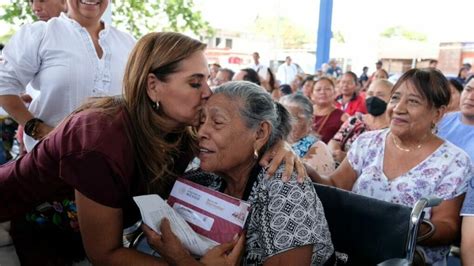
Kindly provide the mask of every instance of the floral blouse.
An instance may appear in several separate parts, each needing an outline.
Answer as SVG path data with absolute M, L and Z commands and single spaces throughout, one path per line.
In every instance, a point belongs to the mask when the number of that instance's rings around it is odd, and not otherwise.
M 283 167 L 281 165 L 273 177 L 269 178 L 264 169 L 253 171 L 257 176 L 251 190 L 248 200 L 252 206 L 246 226 L 246 248 L 243 260 L 243 265 L 263 265 L 264 261 L 273 256 L 300 246 L 313 245 L 312 265 L 324 265 L 334 252 L 334 248 L 322 205 L 311 182 L 308 178 L 301 184 L 296 181 L 296 173 L 292 174 L 289 182 L 282 182 Z M 206 173 L 199 169 L 185 173 L 185 178 L 216 190 L 221 190 L 224 181 L 221 177 L 211 173 Z
M 391 180 L 387 178 L 383 172 L 383 163 L 385 144 L 389 129 L 365 132 L 354 142 L 347 155 L 349 163 L 356 172 L 358 177 L 352 189 L 355 193 L 390 202 L 412 207 L 418 199 L 424 196 L 435 196 L 447 200 L 452 199 L 466 192 L 469 180 L 474 175 L 469 157 L 465 152 L 449 142 L 445 142 L 419 164 L 407 172 Z M 439 247 L 422 247 L 427 257 L 427 262 L 436 265 L 444 261 L 449 251 L 449 245 Z M 431 210 L 427 209 L 425 217 L 429 219 L 431 215 Z

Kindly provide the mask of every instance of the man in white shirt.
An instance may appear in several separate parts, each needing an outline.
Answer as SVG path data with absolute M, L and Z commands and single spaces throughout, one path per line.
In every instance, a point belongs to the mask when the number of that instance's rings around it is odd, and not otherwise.
M 277 75 L 277 80 L 279 80 L 280 84 L 291 84 L 293 80 L 294 80 L 298 73 L 298 69 L 296 65 L 292 63 L 292 60 L 290 56 L 286 56 L 285 63 L 281 64 L 278 68 Z
M 252 55 L 254 62 L 254 63 L 249 66 L 251 68 L 256 71 L 259 75 L 262 81 L 265 80 L 266 80 L 267 77 L 268 67 L 260 63 L 260 60 L 259 62 L 260 57 L 258 52 L 254 52 Z

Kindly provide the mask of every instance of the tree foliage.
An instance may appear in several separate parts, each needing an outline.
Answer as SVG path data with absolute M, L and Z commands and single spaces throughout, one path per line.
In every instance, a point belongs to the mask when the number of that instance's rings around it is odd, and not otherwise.
M 409 40 L 419 41 L 423 42 L 427 40 L 427 36 L 425 34 L 418 32 L 412 31 L 404 27 L 400 26 L 395 26 L 387 28 L 379 35 L 385 38 L 399 38 Z
M 275 40 L 279 40 L 281 44 L 281 48 L 288 49 L 297 48 L 301 48 L 306 44 L 310 43 L 313 39 L 310 33 L 292 23 L 288 18 L 282 17 L 277 18 L 263 17 L 256 17 L 254 25 L 254 29 L 256 33 L 266 36 Z
M 196 11 L 193 0 L 156 0 L 152 1 L 134 0 L 111 0 L 112 4 L 112 18 L 113 24 L 119 28 L 129 32 L 137 38 L 150 31 L 178 31 L 176 32 L 190 31 L 198 35 L 212 35 L 213 30 L 207 21 L 204 20 L 200 12 Z M 23 0 L 10 0 L 11 3 L 2 5 L 3 13 L 0 17 L 5 22 L 15 25 L 20 25 L 26 23 L 35 21 L 36 19 L 32 13 L 29 5 L 29 1 Z

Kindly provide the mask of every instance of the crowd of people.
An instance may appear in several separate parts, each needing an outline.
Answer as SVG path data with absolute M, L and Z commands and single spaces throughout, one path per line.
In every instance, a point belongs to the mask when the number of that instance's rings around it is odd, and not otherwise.
M 431 265 L 445 265 L 450 248 L 460 236 L 462 261 L 466 265 L 474 264 L 474 79 L 468 64 L 461 66 L 458 77 L 449 80 L 436 67 L 437 61 L 433 60 L 427 69 L 409 69 L 393 84 L 380 60 L 371 76 L 366 66 L 359 77 L 353 72 L 343 70 L 333 58 L 321 72 L 306 74 L 288 55 L 275 73 L 261 62 L 259 52 L 252 53 L 253 63 L 237 71 L 207 61 L 205 54 L 206 44 L 182 34 L 170 32 L 149 33 L 137 40 L 100 20 L 110 1 L 68 0 L 33 1 L 30 6 L 40 21 L 23 26 L 3 49 L 0 67 L 0 105 L 18 128 L 19 142 L 26 146 L 22 155 L 0 167 L 0 222 L 12 224 L 9 231 L 21 265 L 70 265 L 80 261 L 108 265 L 333 265 L 343 263 L 333 244 L 323 207 L 311 182 L 333 186 L 365 196 L 411 207 L 422 197 L 435 196 L 442 199 L 441 205 L 426 210 L 425 218 L 430 221 L 421 225 L 419 235 L 436 230 L 417 245 L 417 252 Z M 198 260 L 184 248 L 171 230 L 169 221 L 162 221 L 159 234 L 145 225 L 141 227 L 149 245 L 162 256 L 157 258 L 123 245 L 123 231 L 136 227 L 141 215 L 133 201 L 134 196 L 153 193 L 167 199 L 176 178 L 181 177 L 251 203 L 251 209 L 245 232 L 229 243 L 218 244 Z M 30 97 L 32 90 L 40 95 Z

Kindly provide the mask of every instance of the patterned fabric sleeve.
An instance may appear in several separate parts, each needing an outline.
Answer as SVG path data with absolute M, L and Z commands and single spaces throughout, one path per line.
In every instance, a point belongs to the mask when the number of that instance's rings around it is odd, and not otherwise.
M 259 185 L 254 187 L 253 200 L 251 197 L 253 211 L 250 218 L 249 231 L 247 245 L 247 258 L 252 258 L 252 247 L 259 248 L 261 252 L 255 251 L 257 256 L 261 256 L 261 261 L 264 261 L 270 257 L 295 248 L 307 245 L 313 245 L 312 265 L 321 265 L 330 257 L 333 252 L 333 248 L 327 223 L 324 214 L 322 204 L 317 196 L 314 188 L 308 179 L 302 185 L 296 181 L 296 175 L 294 174 L 289 182 L 283 182 L 279 176 L 269 179 L 260 179 Z
M 474 216 L 474 178 L 471 178 L 466 196 L 464 200 L 463 206 L 461 212 L 461 216 Z
M 349 132 L 352 130 L 353 126 L 351 123 L 353 117 L 351 117 L 343 123 L 337 133 L 334 135 L 333 140 L 340 142 L 347 136 L 348 132 Z
M 471 162 L 467 154 L 456 148 L 453 152 L 448 152 L 443 155 L 446 158 L 452 157 L 452 161 L 449 163 L 448 168 L 444 171 L 442 180 L 436 187 L 434 192 L 435 196 L 448 200 L 456 197 L 466 192 L 468 188 L 469 182 L 473 175 L 472 169 Z

